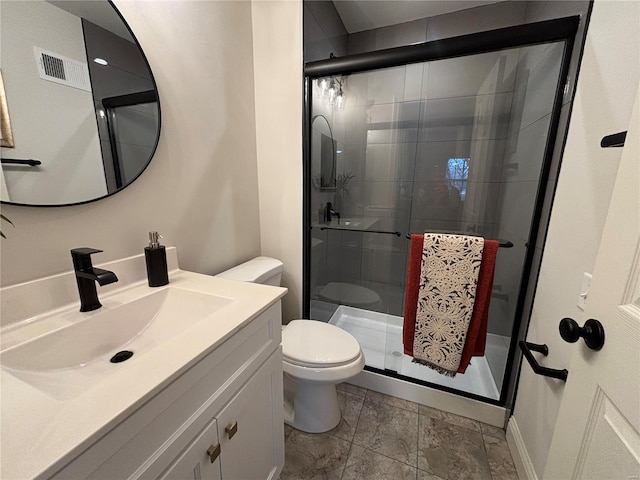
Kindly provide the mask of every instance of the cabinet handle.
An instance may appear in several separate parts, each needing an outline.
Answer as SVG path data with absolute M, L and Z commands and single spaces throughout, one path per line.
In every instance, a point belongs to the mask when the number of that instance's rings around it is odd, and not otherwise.
M 238 427 L 237 421 L 235 421 L 225 427 L 225 431 L 228 435 L 229 440 L 230 439 L 237 433 Z
M 221 448 L 220 444 L 215 444 L 217 445 L 211 445 L 207 451 L 206 453 L 210 458 L 210 462 L 213 463 L 219 456 L 221 452 Z

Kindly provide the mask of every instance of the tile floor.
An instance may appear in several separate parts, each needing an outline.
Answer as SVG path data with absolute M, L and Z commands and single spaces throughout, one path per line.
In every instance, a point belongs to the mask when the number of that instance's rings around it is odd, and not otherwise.
M 444 480 L 464 479 L 493 480 L 518 480 L 503 430 L 474 420 L 444 412 L 348 384 L 341 384 L 337 387 L 343 418 L 336 428 L 324 434 L 306 434 L 285 425 L 285 466 L 281 476 L 281 480 Z

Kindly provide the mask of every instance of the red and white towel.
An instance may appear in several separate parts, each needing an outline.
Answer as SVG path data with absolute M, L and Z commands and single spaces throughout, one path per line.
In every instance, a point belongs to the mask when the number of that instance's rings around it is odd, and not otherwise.
M 415 362 L 424 364 L 448 376 L 464 373 L 472 356 L 484 356 L 489 303 L 493 282 L 495 260 L 499 242 L 471 236 L 439 234 L 412 235 L 405 298 L 405 308 L 403 332 L 404 353 L 413 357 Z

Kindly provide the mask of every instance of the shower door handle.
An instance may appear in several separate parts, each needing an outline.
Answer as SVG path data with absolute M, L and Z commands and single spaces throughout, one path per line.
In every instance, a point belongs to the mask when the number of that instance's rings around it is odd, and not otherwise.
M 536 374 L 558 379 L 566 382 L 568 375 L 568 371 L 565 369 L 553 369 L 542 366 L 538 364 L 531 351 L 541 353 L 546 356 L 548 355 L 548 348 L 546 344 L 536 344 L 520 340 L 519 345 L 525 357 L 533 370 Z

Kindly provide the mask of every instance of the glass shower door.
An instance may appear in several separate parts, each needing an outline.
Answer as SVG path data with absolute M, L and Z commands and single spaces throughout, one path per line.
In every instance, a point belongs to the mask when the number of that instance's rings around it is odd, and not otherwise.
M 564 41 L 369 71 L 313 81 L 311 156 L 311 202 L 312 224 L 311 267 L 311 318 L 331 322 L 353 333 L 364 348 L 368 366 L 422 382 L 430 383 L 497 400 L 502 386 L 531 230 L 535 225 L 534 212 L 543 171 L 545 153 L 564 50 Z M 463 233 L 511 241 L 513 248 L 499 250 L 492 296 L 485 357 L 475 358 L 466 373 L 450 379 L 414 362 L 402 352 L 402 328 L 408 246 L 407 234 L 427 232 Z M 334 85 L 335 93 L 321 84 Z

